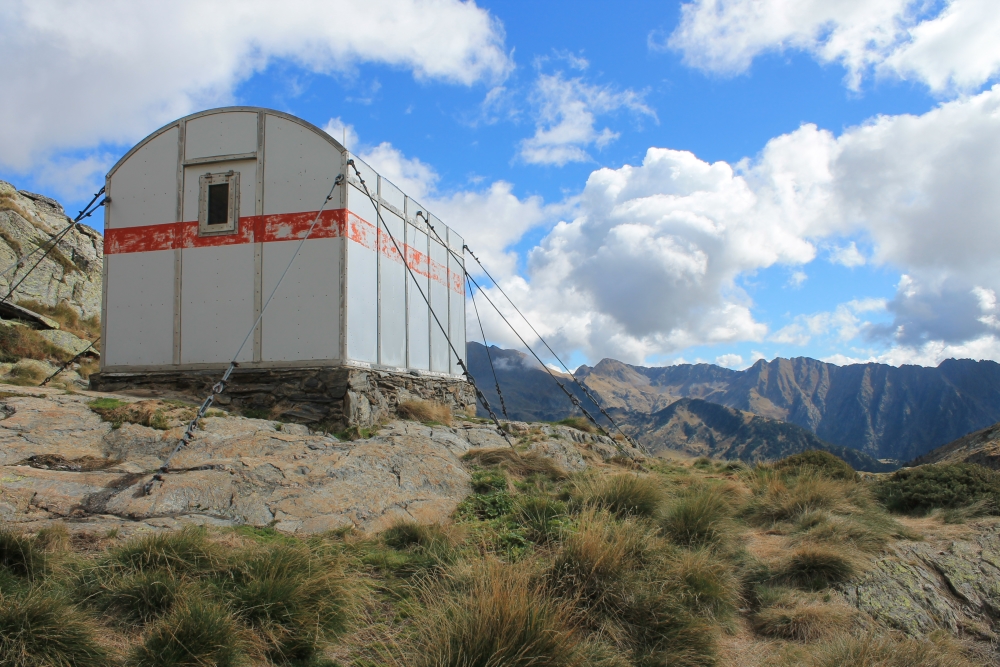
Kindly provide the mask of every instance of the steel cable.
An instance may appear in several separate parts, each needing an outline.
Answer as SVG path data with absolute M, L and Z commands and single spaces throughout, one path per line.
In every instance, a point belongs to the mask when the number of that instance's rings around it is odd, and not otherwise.
M 509 417 L 506 410 L 505 403 L 502 393 L 485 334 L 481 318 L 478 311 L 478 307 L 475 300 L 475 294 L 471 287 L 471 282 L 467 282 L 469 289 L 470 298 L 473 304 L 476 316 L 482 336 L 484 346 L 494 380 L 497 393 L 505 420 L 510 421 Z
M 466 272 L 467 279 L 471 281 L 511 329 L 536 360 L 568 397 L 573 405 L 579 409 L 587 419 L 597 427 L 603 435 L 609 438 L 622 455 L 626 453 L 618 442 L 610 434 L 580 403 L 579 399 L 569 391 L 563 383 L 559 381 L 552 371 L 531 348 L 520 334 L 510 323 L 472 276 Z
M 427 296 L 421 288 L 417 279 L 407 261 L 406 256 L 401 250 L 394 236 L 384 222 L 378 205 L 361 175 L 353 159 L 348 159 L 347 164 L 353 168 L 356 176 L 375 209 L 379 224 L 384 228 L 403 264 L 416 286 L 418 291 L 426 304 L 430 313 L 441 330 L 451 351 L 455 356 L 467 381 L 471 384 L 476 395 L 487 411 L 494 423 L 497 430 L 514 452 L 515 456 L 521 458 L 483 393 L 477 386 L 462 357 L 457 351 L 447 331 L 434 311 Z M 447 244 L 442 242 L 443 246 L 451 252 Z M 435 235 L 440 239 L 435 230 Z
M 103 186 L 87 206 L 80 212 L 75 220 L 52 239 L 50 244 L 42 256 L 21 278 L 7 293 L 0 301 L 0 303 L 6 302 L 17 288 L 24 282 L 31 273 L 49 254 L 66 235 L 82 220 L 88 217 L 101 206 L 109 200 L 106 198 L 92 208 L 90 208 L 99 196 L 105 192 Z M 39 246 L 36 250 L 17 261 L 12 267 L 8 267 L 4 274 L 12 269 L 15 269 L 26 261 L 27 258 L 41 250 L 43 246 Z
M 463 244 L 463 250 L 467 250 L 494 284 L 511 304 L 532 330 L 538 338 L 561 364 L 569 376 L 582 390 L 600 412 L 628 442 L 638 449 L 649 455 L 649 450 L 622 430 L 615 421 L 568 368 L 521 312 L 506 293 L 499 286 L 468 246 Z M 466 277 L 474 284 L 529 351 L 549 373 L 557 383 L 567 394 L 573 404 L 605 435 L 614 441 L 613 437 L 604 428 L 579 402 L 555 377 L 544 363 L 527 343 L 474 279 L 465 271 Z M 458 257 L 441 239 L 430 220 L 422 211 L 418 211 L 417 215 L 422 216 L 430 229 L 438 239 L 453 256 Z
M 489 279 L 526 323 L 536 336 L 565 370 L 566 372 L 581 389 L 590 401 L 597 407 L 600 412 L 614 427 L 624 437 L 635 446 L 643 451 L 648 455 L 649 451 L 642 443 L 625 433 L 610 415 L 606 411 L 597 399 L 593 396 L 585 385 L 570 371 L 568 367 L 539 333 L 497 282 L 489 273 L 478 258 L 468 246 L 464 245 L 462 250 L 467 250 Z M 500 312 L 494 304 L 495 309 Z

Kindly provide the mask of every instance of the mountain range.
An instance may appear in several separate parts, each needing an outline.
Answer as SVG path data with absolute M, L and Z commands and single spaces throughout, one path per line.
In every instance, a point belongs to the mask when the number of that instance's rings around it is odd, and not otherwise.
M 684 364 L 660 367 L 642 367 L 610 359 L 576 369 L 574 376 L 618 420 L 646 438 L 672 448 L 689 448 L 662 427 L 675 417 L 659 414 L 681 399 L 697 399 L 804 429 L 824 443 L 859 451 L 875 459 L 909 461 L 965 435 L 1000 421 L 1000 364 L 991 361 L 947 360 L 935 368 L 907 365 L 899 367 L 873 363 L 840 366 L 808 358 L 761 360 L 742 372 L 709 364 Z M 521 352 L 491 346 L 490 351 L 510 419 L 555 421 L 575 413 L 572 405 L 540 364 Z M 468 343 L 469 369 L 499 415 L 499 402 L 484 345 Z M 583 392 L 568 373 L 555 376 L 587 406 Z M 682 410 L 707 416 L 706 408 L 688 403 Z M 779 444 L 770 444 L 761 452 L 787 449 Z M 804 444 L 790 433 L 781 437 Z

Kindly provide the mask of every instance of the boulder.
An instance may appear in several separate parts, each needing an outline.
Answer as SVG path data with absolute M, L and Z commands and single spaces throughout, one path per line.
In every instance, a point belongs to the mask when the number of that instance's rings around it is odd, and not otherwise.
M 44 330 L 38 332 L 41 337 L 45 339 L 55 347 L 65 354 L 74 357 L 86 350 L 92 356 L 99 357 L 99 352 L 91 346 L 91 342 L 80 338 L 69 332 L 60 330 Z

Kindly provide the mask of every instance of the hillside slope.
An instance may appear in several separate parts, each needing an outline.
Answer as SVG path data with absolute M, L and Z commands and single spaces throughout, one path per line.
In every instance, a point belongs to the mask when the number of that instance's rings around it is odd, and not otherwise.
M 700 399 L 683 398 L 645 418 L 633 413 L 628 420 L 629 429 L 656 453 L 669 449 L 693 455 L 732 460 L 736 459 L 751 463 L 774 460 L 808 450 L 825 450 L 837 455 L 859 470 L 881 472 L 895 469 L 857 450 L 829 444 L 808 431 L 796 425 L 759 416 Z
M 1000 422 L 962 437 L 913 460 L 908 465 L 912 466 L 936 463 L 974 463 L 1000 471 Z

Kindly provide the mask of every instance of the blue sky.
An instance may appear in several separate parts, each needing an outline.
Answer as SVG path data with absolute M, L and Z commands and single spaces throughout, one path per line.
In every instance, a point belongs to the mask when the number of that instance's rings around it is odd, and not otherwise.
M 608 356 L 646 365 L 702 360 L 742 368 L 759 358 L 809 356 L 844 363 L 870 360 L 935 365 L 948 356 L 1000 359 L 996 246 L 1000 134 L 1000 19 L 987 0 L 953 0 L 928 4 L 903 0 L 697 0 L 661 3 L 523 2 L 460 3 L 453 0 L 386 0 L 363 5 L 315 0 L 283 3 L 178 3 L 176 17 L 160 18 L 147 5 L 108 0 L 100 13 L 41 0 L 0 7 L 5 89 L 21 92 L 0 100 L 0 178 L 57 197 L 74 212 L 99 185 L 103 174 L 136 140 L 179 115 L 214 106 L 240 104 L 279 108 L 323 126 L 462 233 L 505 288 L 573 366 Z M 516 341 L 495 316 L 485 318 L 491 342 L 513 347 Z M 222 39 L 205 26 L 226 25 Z

